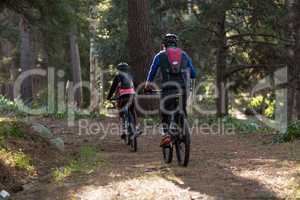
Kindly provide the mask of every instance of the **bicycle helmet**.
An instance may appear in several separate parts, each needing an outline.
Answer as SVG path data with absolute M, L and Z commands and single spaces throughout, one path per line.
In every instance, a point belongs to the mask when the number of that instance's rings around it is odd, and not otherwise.
M 167 33 L 164 38 L 163 41 L 163 43 L 166 47 L 174 45 L 177 46 L 178 38 L 178 36 L 174 34 L 171 33 Z
M 129 69 L 129 65 L 126 63 L 119 63 L 117 67 L 117 70 L 122 71 L 128 71 Z

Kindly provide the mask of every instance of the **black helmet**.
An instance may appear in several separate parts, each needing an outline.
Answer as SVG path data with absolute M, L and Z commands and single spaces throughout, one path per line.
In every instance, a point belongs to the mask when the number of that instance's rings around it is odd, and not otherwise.
M 168 47 L 169 46 L 173 45 L 177 46 L 177 43 L 178 39 L 177 35 L 171 33 L 167 33 L 164 38 L 163 40 L 163 44 Z
M 119 63 L 117 67 L 117 70 L 122 71 L 128 71 L 129 69 L 129 65 L 126 63 Z

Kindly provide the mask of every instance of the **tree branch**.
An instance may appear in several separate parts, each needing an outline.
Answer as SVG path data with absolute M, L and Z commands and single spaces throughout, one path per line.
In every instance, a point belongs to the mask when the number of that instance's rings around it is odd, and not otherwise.
M 239 38 L 248 37 L 266 37 L 278 39 L 281 39 L 277 37 L 278 36 L 266 34 L 254 33 L 243 33 L 245 34 L 240 34 L 234 35 L 227 37 L 228 40 L 241 39 Z
M 242 40 L 244 41 L 240 41 L 236 42 L 226 45 L 226 48 L 228 48 L 241 44 L 252 44 L 250 43 L 254 44 L 258 44 L 267 45 L 271 46 L 269 45 L 275 46 L 279 44 L 269 42 L 257 41 L 250 41 Z
M 226 77 L 224 78 L 228 78 L 231 75 L 240 71 L 247 69 L 252 69 L 256 68 L 265 69 L 267 68 L 267 66 L 263 64 L 239 64 L 237 65 L 233 65 L 229 68 L 226 71 L 224 76 Z

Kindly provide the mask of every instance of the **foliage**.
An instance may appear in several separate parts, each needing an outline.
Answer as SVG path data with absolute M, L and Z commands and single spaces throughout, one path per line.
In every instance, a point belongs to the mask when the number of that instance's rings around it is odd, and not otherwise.
M 12 101 L 9 100 L 9 99 L 2 95 L 0 95 L 0 110 L 3 111 L 1 110 L 13 111 L 17 109 L 17 108 L 16 104 Z
M 151 27 L 155 50 L 157 53 L 160 49 L 161 38 L 165 32 L 173 32 L 179 35 L 180 45 L 191 57 L 199 75 L 197 78 L 201 80 L 215 80 L 216 57 L 219 46 L 220 33 L 218 33 L 218 26 L 221 14 L 225 11 L 226 59 L 227 68 L 242 64 L 259 64 L 267 66 L 267 71 L 265 68 L 245 69 L 230 76 L 228 82 L 232 83 L 229 89 L 236 93 L 242 93 L 267 74 L 274 71 L 282 64 L 286 64 L 286 32 L 285 28 L 287 11 L 283 1 L 271 0 L 261 1 L 257 0 L 251 1 L 242 0 L 222 1 L 192 1 L 192 9 L 189 13 L 186 1 L 164 1 L 150 0 Z M 78 39 L 82 69 L 82 80 L 89 80 L 89 60 L 91 32 L 90 22 L 94 20 L 96 24 L 95 31 L 96 46 L 99 63 L 99 68 L 113 72 L 113 68 L 119 61 L 128 61 L 128 35 L 127 24 L 128 8 L 127 1 L 121 0 L 98 0 L 94 1 L 76 0 L 53 0 L 49 1 L 37 0 L 25 0 L 21 3 L 6 0 L 0 3 L 0 8 L 5 10 L 0 28 L 0 36 L 10 41 L 17 46 L 17 52 L 14 59 L 18 65 L 19 57 L 20 40 L 18 32 L 18 25 L 19 17 L 16 13 L 23 15 L 29 19 L 32 34 L 34 46 L 37 47 L 35 60 L 37 64 L 45 68 L 50 66 L 65 72 L 65 76 L 60 79 L 65 82 L 72 79 L 70 59 L 69 33 L 72 26 L 77 24 L 78 30 Z M 255 105 L 255 109 L 259 109 L 261 113 L 269 118 L 273 117 L 275 101 L 264 102 L 259 106 Z M 106 94 L 112 78 L 111 72 L 105 79 L 101 86 Z M 210 107 L 215 100 L 214 94 L 209 93 L 202 103 Z M 91 6 L 96 6 L 95 16 L 90 16 Z M 65 118 L 66 113 L 55 113 L 56 118 Z M 35 102 L 37 106 L 44 104 L 44 100 Z M 84 106 L 89 102 L 86 97 Z M 146 68 L 150 66 L 140 66 Z M 90 95 L 85 92 L 85 96 Z M 260 109 L 261 105 L 265 109 Z M 9 77 L 7 73 L 5 77 Z
M 289 142 L 293 141 L 297 139 L 300 139 L 300 121 L 294 121 L 289 124 L 287 129 L 285 133 L 281 134 L 278 136 L 274 138 L 274 142 L 277 143 L 285 142 Z
M 221 121 L 225 124 L 225 127 L 232 126 L 242 134 L 257 133 L 259 132 L 261 127 L 255 122 L 251 121 L 239 120 L 234 118 L 228 117 L 229 118 L 225 118 Z
M 276 101 L 271 98 L 270 99 L 270 95 L 259 95 L 255 97 L 253 97 L 250 101 L 249 106 L 250 108 L 255 110 L 257 113 L 262 114 L 265 116 L 269 118 L 273 118 L 274 116 L 275 109 L 275 105 Z
M 56 169 L 53 173 L 53 178 L 55 182 L 62 182 L 64 181 L 71 176 L 76 173 L 83 174 L 92 173 L 103 161 L 100 154 L 98 153 L 96 149 L 92 147 L 85 146 L 80 148 L 79 153 L 74 160 L 70 161 L 70 163 L 66 166 L 59 168 Z
M 275 131 L 274 130 L 268 127 L 261 124 L 257 121 L 253 120 L 242 120 L 231 117 L 218 118 L 214 116 L 208 116 L 206 117 L 194 117 L 192 118 L 197 119 L 197 124 L 200 126 L 204 124 L 206 124 L 212 127 L 216 125 L 220 125 L 226 129 L 226 128 L 235 130 L 240 134 L 267 133 L 272 133 Z M 193 124 L 193 120 L 191 120 L 191 124 Z
M 5 119 L 1 119 L 0 124 L 0 137 L 4 137 L 5 138 L 9 137 L 20 138 L 25 138 L 26 136 L 24 132 L 21 127 L 20 123 L 17 121 L 13 121 L 7 120 L 4 118 Z
M 70 113 L 74 115 L 75 119 L 89 118 L 90 119 L 101 118 L 101 119 L 106 115 L 103 113 L 87 112 L 83 112 L 76 108 L 70 107 L 65 111 L 64 112 L 58 111 L 51 113 L 44 114 L 44 117 L 51 117 L 57 119 L 66 119 L 69 117 Z M 9 115 L 10 117 L 15 116 L 20 117 L 22 117 L 26 114 L 21 110 L 20 109 L 20 105 L 18 105 L 18 100 L 14 101 L 12 101 L 8 100 L 5 96 L 0 95 L 0 113 L 6 115 L 10 114 Z M 38 108 L 42 106 L 45 106 L 45 94 L 43 91 L 40 98 L 35 100 L 33 103 L 32 107 L 34 108 Z M 15 131 L 14 130 L 15 127 L 11 127 L 11 131 Z
M 0 148 L 0 158 L 1 160 L 5 160 L 6 163 L 13 167 L 15 167 L 19 169 L 26 170 L 29 174 L 33 175 L 35 172 L 35 168 L 32 164 L 32 159 L 27 155 L 21 151 L 12 151 L 4 148 Z

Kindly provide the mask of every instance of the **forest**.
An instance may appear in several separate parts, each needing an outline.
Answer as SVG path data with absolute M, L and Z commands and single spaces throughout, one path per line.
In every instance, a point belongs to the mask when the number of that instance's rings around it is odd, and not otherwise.
M 293 0 L 49 0 L 0 0 L 0 199 L 181 199 L 300 199 L 300 7 L 300 1 Z M 196 78 L 191 82 L 187 105 L 188 138 L 182 126 L 183 142 L 189 165 L 184 167 L 166 161 L 165 150 L 163 146 L 163 163 L 160 147 L 160 112 L 141 112 L 157 110 L 160 105 L 156 97 L 144 94 L 144 85 L 148 83 L 148 74 L 156 55 L 164 49 L 164 38 L 167 33 L 177 34 L 179 48 L 185 51 L 196 70 Z M 138 119 L 133 128 L 125 128 L 134 135 L 139 128 L 143 132 L 137 140 L 129 137 L 129 146 L 138 142 L 133 153 L 120 140 L 119 133 L 122 126 L 122 116 L 118 117 L 116 102 L 107 99 L 114 78 L 118 73 L 118 63 L 128 63 L 136 88 L 135 100 Z M 173 159 L 180 161 L 176 140 L 172 138 L 174 148 Z M 162 81 L 158 75 L 154 82 L 160 87 Z M 129 110 L 128 123 L 132 123 Z

